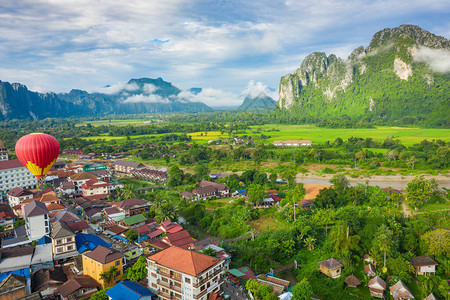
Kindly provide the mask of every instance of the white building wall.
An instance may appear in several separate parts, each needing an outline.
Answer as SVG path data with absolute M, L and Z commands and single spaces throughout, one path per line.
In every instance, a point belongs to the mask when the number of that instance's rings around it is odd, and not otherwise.
M 14 168 L 10 169 L 0 170 L 0 193 L 4 194 L 8 191 L 16 187 L 26 188 L 30 188 L 36 186 L 38 182 L 35 176 L 24 167 Z
M 419 268 L 419 272 L 427 273 L 431 272 L 435 272 L 435 266 L 423 266 Z
M 45 235 L 49 235 L 50 233 L 50 219 L 48 215 L 37 215 L 39 216 L 34 216 L 26 218 L 26 226 L 29 238 L 30 241 L 37 240 L 44 236 Z

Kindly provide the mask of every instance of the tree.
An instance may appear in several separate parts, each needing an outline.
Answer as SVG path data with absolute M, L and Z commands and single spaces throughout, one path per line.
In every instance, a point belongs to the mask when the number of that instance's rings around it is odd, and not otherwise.
M 251 279 L 247 280 L 245 287 L 247 290 L 251 292 L 255 295 L 257 291 L 261 285 L 256 279 L 249 278 Z
M 450 253 L 450 232 L 443 228 L 442 228 L 426 232 L 422 237 L 422 239 L 427 246 L 427 252 L 431 255 L 436 257 L 442 254 L 449 255 Z
M 350 186 L 350 182 L 349 181 L 345 176 L 346 175 L 339 174 L 339 175 L 332 176 L 334 177 L 329 181 L 334 185 L 334 188 L 338 194 L 344 194 L 345 190 Z
M 299 202 L 297 201 L 301 201 L 304 197 L 306 193 L 306 190 L 303 183 L 298 183 L 295 188 L 291 189 L 287 192 L 286 198 L 289 204 L 293 204 Z
M 147 262 L 145 256 L 140 256 L 138 260 L 133 265 L 133 266 L 128 268 L 124 275 L 124 280 L 138 281 L 146 277 L 147 275 L 147 269 L 146 264 Z
M 264 299 L 267 296 L 272 293 L 270 286 L 266 285 L 260 285 L 260 286 L 257 291 L 256 294 L 260 299 Z
M 417 176 L 410 181 L 407 185 L 406 189 L 406 198 L 409 204 L 416 208 L 420 207 L 425 202 L 430 198 L 430 196 L 436 192 L 438 188 L 438 183 L 433 179 L 427 180 L 422 174 L 421 176 Z
M 216 251 L 212 248 L 206 248 L 201 251 L 201 252 L 206 255 L 211 256 L 216 256 Z
M 111 266 L 109 270 L 105 271 L 104 272 L 100 274 L 100 279 L 104 281 L 104 286 L 108 286 L 112 284 L 111 283 L 115 282 L 116 275 L 118 270 L 116 266 Z
M 135 193 L 132 184 L 125 184 L 122 190 L 122 199 L 130 199 L 135 197 Z
M 197 180 L 201 180 L 207 178 L 210 171 L 207 165 L 205 164 L 197 164 L 194 168 L 195 176 Z
M 175 165 L 170 168 L 168 172 L 168 185 L 172 187 L 175 186 L 177 186 L 181 184 L 183 180 L 183 174 L 179 167 Z
M 386 266 L 386 252 L 390 250 L 392 246 L 393 242 L 392 237 L 393 239 L 393 233 L 384 223 L 383 225 L 379 227 L 378 233 L 377 235 L 372 242 L 372 252 L 376 253 L 380 250 L 384 252 L 384 269 Z
M 334 222 L 335 216 L 335 211 L 331 209 L 321 209 L 323 210 L 319 210 L 314 216 L 314 222 L 319 225 L 325 225 L 326 235 L 327 236 L 328 225 Z
M 159 223 L 164 222 L 162 221 L 170 220 L 172 221 L 176 219 L 177 217 L 177 212 L 175 207 L 170 203 L 163 203 L 156 211 L 155 220 Z
M 110 289 L 108 288 L 105 289 L 103 289 L 94 294 L 90 297 L 90 300 L 107 300 L 110 298 L 104 293 Z
M 266 195 L 266 193 L 264 187 L 258 184 L 252 184 L 248 186 L 247 191 L 248 198 L 250 202 L 254 204 L 258 203 L 263 200 Z
M 300 282 L 299 281 L 293 289 L 292 294 L 293 292 L 293 296 L 290 300 L 309 300 L 313 297 L 314 293 L 314 292 L 307 278 L 303 278 Z
M 128 241 L 132 242 L 138 239 L 138 232 L 135 230 L 128 230 L 125 234 L 125 235 L 128 240 Z

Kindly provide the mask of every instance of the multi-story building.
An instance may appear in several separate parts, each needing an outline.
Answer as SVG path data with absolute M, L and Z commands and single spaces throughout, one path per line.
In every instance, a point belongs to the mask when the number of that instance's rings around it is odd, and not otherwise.
M 8 160 L 8 153 L 6 148 L 1 140 L 0 141 L 0 161 Z
M 67 258 L 72 257 L 78 255 L 75 240 L 75 234 L 65 222 L 61 221 L 57 221 L 52 224 L 52 229 L 51 233 L 53 253 L 54 253 L 54 260 L 58 260 Z
M 88 181 L 94 178 L 98 178 L 95 175 L 87 172 L 81 172 L 72 175 L 69 177 L 69 181 L 74 183 L 75 187 L 75 191 L 77 192 L 82 190 L 82 185 L 86 183 Z
M 188 250 L 173 246 L 148 257 L 148 283 L 149 289 L 157 294 L 159 299 L 207 300 L 211 293 L 219 292 L 223 281 L 222 273 L 225 271 L 224 260 Z
M 88 196 L 97 195 L 108 194 L 110 191 L 110 186 L 111 186 L 108 182 L 104 181 L 102 181 L 96 178 L 92 178 L 82 185 L 81 187 L 83 191 L 82 192 L 83 196 Z
M 8 204 L 9 202 L 10 207 L 13 207 L 18 205 L 23 201 L 27 199 L 32 199 L 34 196 L 33 192 L 29 190 L 18 187 L 15 187 L 7 192 Z
M 94 250 L 88 253 L 83 253 L 82 257 L 83 267 L 83 274 L 88 275 L 98 282 L 103 288 L 112 286 L 123 278 L 123 262 L 124 254 L 112 249 L 101 246 L 97 246 Z M 108 285 L 104 280 L 100 278 L 100 274 L 109 271 L 114 265 L 117 269 L 116 274 L 114 274 L 114 279 L 111 285 Z
M 116 160 L 113 165 L 114 171 L 122 173 L 132 174 L 132 171 L 143 169 L 146 167 L 142 163 L 132 162 L 130 161 Z
M 25 224 L 29 240 L 32 241 L 37 240 L 41 238 L 45 235 L 49 235 L 50 231 L 50 221 L 48 209 L 44 203 L 34 200 L 24 206 Z
M 16 187 L 27 188 L 32 188 L 36 186 L 38 182 L 35 176 L 30 172 L 21 164 L 19 160 L 15 159 L 13 160 L 8 160 L 0 161 L 0 193 L 3 194 L 12 189 Z

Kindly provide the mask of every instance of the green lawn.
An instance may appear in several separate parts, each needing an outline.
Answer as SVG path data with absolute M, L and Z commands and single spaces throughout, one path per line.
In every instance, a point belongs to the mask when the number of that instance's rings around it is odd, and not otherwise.
M 401 140 L 404 145 L 411 145 L 420 142 L 425 139 L 431 140 L 436 139 L 441 139 L 447 142 L 450 142 L 450 129 L 442 129 L 432 128 L 428 129 L 418 128 L 408 128 L 381 126 L 371 129 L 367 129 L 363 128 L 359 129 L 327 128 L 317 127 L 313 125 L 290 125 L 269 124 L 258 126 L 252 126 L 251 130 L 247 130 L 244 134 L 255 135 L 259 135 L 263 134 L 271 138 L 262 141 L 271 142 L 275 140 L 301 140 L 303 139 L 310 140 L 314 143 L 322 143 L 328 141 L 333 141 L 339 137 L 345 140 L 351 137 L 371 138 L 378 141 L 383 141 L 389 137 Z
M 100 120 L 86 121 L 78 124 L 75 126 L 86 126 L 84 125 L 91 124 L 92 126 L 111 125 L 119 126 L 134 125 L 146 125 L 150 124 L 152 119 L 127 119 L 123 120 L 117 119 L 119 120 L 113 119 L 109 119 L 111 120 Z
M 450 202 L 448 201 L 444 202 L 446 203 L 438 203 L 426 204 L 419 208 L 418 212 L 429 212 L 433 211 L 446 210 L 450 209 Z

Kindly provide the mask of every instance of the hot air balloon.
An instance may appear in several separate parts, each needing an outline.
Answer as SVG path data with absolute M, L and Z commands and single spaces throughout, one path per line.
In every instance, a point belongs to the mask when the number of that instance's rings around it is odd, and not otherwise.
M 57 159 L 60 149 L 58 141 L 53 136 L 42 133 L 32 133 L 20 138 L 16 143 L 15 150 L 17 156 L 21 163 L 39 180 L 40 180 L 42 176 L 45 176 Z

